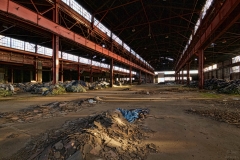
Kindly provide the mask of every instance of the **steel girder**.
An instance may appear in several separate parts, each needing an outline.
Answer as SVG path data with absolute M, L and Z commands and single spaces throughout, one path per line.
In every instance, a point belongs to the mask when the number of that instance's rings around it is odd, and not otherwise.
M 213 41 L 223 34 L 228 29 L 238 20 L 240 16 L 240 12 L 238 10 L 238 15 L 234 15 L 237 17 L 229 17 L 234 11 L 240 7 L 240 1 L 238 0 L 226 0 L 223 4 L 222 8 L 220 9 L 218 13 L 214 18 L 211 23 L 206 29 L 200 37 L 201 38 L 197 38 L 196 35 L 195 35 L 193 39 L 196 38 L 198 39 L 196 43 L 195 44 L 191 44 L 183 56 L 179 61 L 176 67 L 176 72 L 179 72 L 190 59 L 197 53 L 199 49 L 204 49 Z M 212 38 L 211 40 L 211 35 L 225 22 L 229 22 L 224 26 L 224 30 L 222 30 L 217 36 L 216 34 L 213 40 Z M 230 23 L 229 21 L 230 19 Z
M 75 42 L 89 49 L 99 53 L 107 57 L 112 58 L 115 60 L 134 68 L 141 70 L 151 75 L 154 75 L 154 73 L 130 61 L 112 52 L 93 42 L 88 40 L 85 38 L 73 32 L 42 16 L 20 5 L 9 0 L 1 0 L 0 11 L 4 12 L 6 13 L 6 17 L 10 18 L 10 15 L 12 15 L 11 19 L 12 18 L 17 18 L 19 21 L 19 18 L 26 23 L 33 25 L 31 26 L 39 27 L 52 33 L 58 36 L 60 36 Z

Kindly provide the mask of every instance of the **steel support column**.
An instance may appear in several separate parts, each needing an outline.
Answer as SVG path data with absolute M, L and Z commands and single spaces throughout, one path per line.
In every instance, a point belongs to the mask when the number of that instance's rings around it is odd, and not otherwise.
M 129 74 L 130 80 L 130 85 L 132 85 L 132 67 L 130 65 L 130 70 Z
M 187 63 L 187 85 L 191 84 L 190 83 L 190 63 Z
M 225 74 L 224 76 L 224 62 L 222 62 L 222 75 L 221 76 L 224 81 Z
M 139 84 L 141 84 L 141 69 L 139 72 Z
M 60 68 L 61 68 L 60 75 L 61 73 L 60 80 L 62 83 L 64 81 L 63 76 L 63 52 L 61 50 L 61 60 L 62 58 Z
M 14 78 L 13 75 L 14 77 L 13 69 L 11 69 L 11 82 L 13 85 L 14 79 Z
M 181 84 L 184 84 L 184 67 L 182 70 L 182 75 Z
M 110 65 L 110 87 L 113 87 L 113 58 L 111 58 Z
M 54 84 L 58 83 L 59 79 L 59 36 L 58 36 L 54 34 L 52 36 L 52 47 L 53 51 L 52 58 L 52 64 L 53 66 L 52 65 L 53 84 Z M 53 11 L 53 21 L 58 24 L 59 23 L 58 10 L 58 6 L 59 0 L 55 0 L 55 7 Z
M 147 73 L 145 73 L 145 83 L 147 83 Z
M 178 84 L 181 84 L 181 77 L 180 79 L 181 75 L 179 70 L 178 76 L 178 80 L 179 78 Z
M 204 53 L 203 49 L 199 50 L 198 51 L 198 60 L 199 64 L 198 68 L 199 82 L 199 89 L 203 89 L 204 81 L 204 74 L 203 70 L 204 64 Z
M 36 56 L 35 61 L 35 81 L 38 82 L 38 60 Z
M 61 62 L 61 80 L 59 81 L 63 82 L 64 81 L 63 76 L 63 71 L 64 73 L 63 68 L 63 59 Z
M 78 72 L 78 80 L 80 80 L 81 73 L 80 72 L 80 64 L 78 64 L 78 70 L 77 68 Z
M 58 55 L 59 47 L 59 37 L 55 35 L 53 35 L 52 38 L 52 44 L 53 54 L 52 59 L 53 63 L 51 64 L 53 64 L 52 69 L 53 80 L 53 84 L 54 84 L 58 83 L 59 77 L 59 59 Z
M 93 62 L 93 57 L 91 57 L 91 61 L 90 72 L 90 83 L 93 83 L 93 67 L 92 60 Z

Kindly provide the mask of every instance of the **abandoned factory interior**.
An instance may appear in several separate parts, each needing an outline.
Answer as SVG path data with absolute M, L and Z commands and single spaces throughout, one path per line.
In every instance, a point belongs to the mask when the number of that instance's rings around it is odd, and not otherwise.
M 240 0 L 0 0 L 0 160 L 161 160 L 240 160 Z

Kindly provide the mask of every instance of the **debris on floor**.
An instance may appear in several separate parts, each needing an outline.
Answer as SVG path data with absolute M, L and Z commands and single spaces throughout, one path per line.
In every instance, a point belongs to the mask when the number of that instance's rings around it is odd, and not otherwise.
M 26 146 L 13 155 L 10 159 L 62 159 L 73 160 L 77 159 L 82 160 L 102 160 L 106 159 L 119 160 L 142 160 L 146 159 L 148 154 L 158 152 L 158 147 L 152 143 L 148 144 L 144 143 L 143 140 L 147 139 L 148 135 L 154 131 L 147 130 L 139 123 L 130 123 L 124 119 L 121 113 L 117 110 L 103 112 L 99 114 L 84 118 L 80 118 L 73 121 L 66 121 L 64 125 L 60 128 L 51 130 L 33 138 Z
M 204 89 L 211 90 L 215 90 L 219 93 L 230 94 L 240 94 L 240 80 L 234 80 L 228 81 L 221 79 L 214 78 L 212 79 L 208 79 L 204 81 Z M 194 81 L 190 83 L 189 87 L 198 87 L 198 82 L 196 81 Z
M 212 119 L 222 122 L 225 122 L 229 124 L 235 125 L 240 128 L 240 111 L 236 110 L 235 112 L 233 111 L 217 109 L 198 110 L 194 109 L 190 109 L 185 111 L 188 113 L 190 113 L 199 115 L 211 118 Z
M 0 96 L 10 96 L 14 93 L 21 92 L 29 92 L 33 94 L 41 94 L 45 96 L 54 95 L 63 94 L 67 92 L 85 92 L 88 90 L 94 90 L 106 88 L 110 85 L 108 82 L 102 81 L 98 81 L 91 83 L 85 82 L 81 80 L 73 80 L 71 81 L 59 82 L 58 84 L 54 85 L 53 86 L 52 82 L 43 83 L 37 82 L 17 83 L 13 84 L 14 85 L 8 84 L 0 84 Z
M 156 94 L 160 93 L 156 91 L 152 91 L 140 90 L 142 91 L 138 91 L 133 94 L 139 94 L 150 95 Z
M 13 85 L 9 84 L 0 84 L 0 96 L 7 97 L 5 96 L 10 96 L 14 93 L 14 89 Z
M 93 107 L 91 106 L 97 103 L 101 103 L 101 101 L 99 97 L 96 99 L 97 98 L 93 98 L 82 100 L 68 101 L 58 102 L 54 102 L 47 104 L 43 104 L 45 105 L 31 107 L 17 111 L 13 112 L 7 112 L 1 113 L 0 111 L 0 117 L 2 120 L 4 119 L 6 123 L 21 122 L 19 123 L 28 122 L 32 122 L 38 119 L 43 119 L 55 117 L 60 117 L 66 115 L 70 112 L 78 112 L 84 108 L 87 107 Z
M 146 116 L 149 112 L 149 110 L 147 109 L 134 109 L 130 110 L 118 108 L 117 110 L 119 110 L 123 116 L 127 121 L 131 123 L 135 121 L 137 119 L 146 117 Z

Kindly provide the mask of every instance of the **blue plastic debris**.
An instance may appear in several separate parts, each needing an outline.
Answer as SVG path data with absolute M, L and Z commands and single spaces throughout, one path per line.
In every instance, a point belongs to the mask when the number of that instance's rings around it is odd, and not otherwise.
M 131 123 L 135 121 L 136 119 L 140 118 L 140 114 L 143 114 L 144 115 L 149 113 L 149 110 L 147 109 L 135 109 L 129 110 L 118 108 L 116 109 L 119 110 L 127 121 Z

